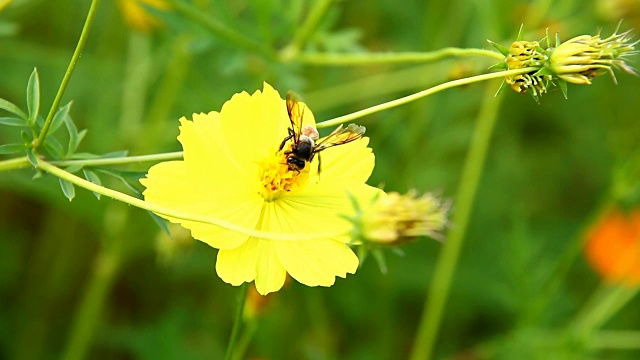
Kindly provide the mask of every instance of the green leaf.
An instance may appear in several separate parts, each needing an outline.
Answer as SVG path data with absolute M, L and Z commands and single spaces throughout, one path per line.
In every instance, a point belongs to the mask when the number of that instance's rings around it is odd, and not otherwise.
M 38 161 L 37 157 L 36 155 L 30 147 L 28 150 L 27 148 L 27 157 L 32 166 L 36 167 L 37 169 Z
M 69 102 L 69 103 L 59 109 L 54 116 L 54 117 L 50 126 L 48 134 L 52 134 L 56 132 L 62 124 L 69 113 L 72 102 Z
M 0 145 L 0 155 L 4 155 L 17 153 L 25 150 L 27 147 L 25 144 L 21 143 L 12 143 L 10 144 Z
M 384 254 L 382 250 L 378 248 L 374 248 L 370 251 L 377 264 L 382 274 L 387 274 L 388 270 L 386 263 L 386 258 L 385 260 Z
M 34 68 L 27 85 L 27 104 L 29 115 L 29 124 L 35 124 L 39 112 L 40 100 L 40 95 L 39 78 L 37 68 Z
M 13 126 L 20 126 L 27 127 L 29 126 L 24 119 L 15 117 L 0 117 L 0 124 L 4 125 Z
M 73 150 L 73 152 L 74 154 L 80 144 L 82 142 L 86 135 L 88 130 L 86 129 L 82 129 L 78 134 L 77 141 Z
M 495 93 L 494 97 L 497 97 L 503 90 L 506 86 L 506 82 L 504 81 L 502 81 L 500 86 L 496 93 Z
M 489 67 L 488 70 L 507 70 L 507 66 L 505 62 L 499 62 Z
M 100 168 L 95 170 L 111 176 L 119 180 L 137 197 L 141 199 L 143 198 L 142 193 L 137 186 L 139 183 L 139 179 L 145 176 L 147 172 L 141 171 L 123 171 L 112 169 Z
M 80 170 L 85 166 L 81 164 L 74 164 L 65 168 L 65 171 L 72 173 L 74 173 Z
M 490 44 L 504 56 L 508 56 L 509 52 L 508 48 L 505 47 L 488 39 L 487 38 L 487 42 Z
M 24 144 L 29 144 L 32 142 L 32 138 L 30 134 L 25 131 L 21 131 L 21 138 Z
M 150 211 L 148 211 L 148 213 L 154 221 L 161 229 L 163 231 L 168 235 L 171 236 L 171 234 L 167 224 L 167 220 L 164 219 L 154 213 Z
M 46 150 L 51 159 L 56 160 L 62 160 L 64 156 L 64 152 L 63 147 L 59 141 L 53 137 L 47 137 L 45 142 L 43 144 L 44 149 Z
M 77 147 L 78 139 L 78 131 L 73 121 L 70 117 L 65 117 L 64 122 L 67 128 L 69 136 L 69 143 L 67 153 L 67 157 L 71 156 L 75 151 Z
M 26 121 L 28 117 L 24 112 L 15 105 L 12 103 L 6 100 L 0 98 L 0 109 L 2 109 L 12 113 L 18 116 Z
M 78 160 L 101 159 L 108 158 L 116 158 L 125 157 L 128 155 L 128 151 L 124 150 L 126 151 L 118 151 L 104 154 L 100 155 L 89 153 L 84 152 L 78 153 L 74 153 L 72 156 L 68 157 L 69 159 Z
M 532 76 L 539 76 L 550 75 L 554 75 L 555 73 L 549 68 L 545 66 L 533 74 Z
M 97 185 L 102 185 L 100 177 L 94 172 L 90 170 L 85 168 L 83 171 L 85 178 L 89 181 Z M 95 192 L 93 192 L 93 193 L 99 201 L 101 196 L 101 195 Z
M 59 181 L 62 191 L 65 197 L 70 201 L 72 201 L 75 196 L 75 189 L 73 185 L 73 184 L 68 181 L 61 178 L 60 177 Z
M 517 36 L 517 41 L 522 41 L 523 39 L 523 33 L 524 23 L 522 23 Z
M 117 151 L 104 154 L 100 155 L 99 158 L 116 158 L 125 157 L 128 155 L 128 151 L 127 150 L 123 150 L 121 151 Z
M 558 85 L 560 88 L 562 92 L 565 99 L 568 99 L 568 92 L 567 83 L 565 80 L 559 79 L 558 80 Z

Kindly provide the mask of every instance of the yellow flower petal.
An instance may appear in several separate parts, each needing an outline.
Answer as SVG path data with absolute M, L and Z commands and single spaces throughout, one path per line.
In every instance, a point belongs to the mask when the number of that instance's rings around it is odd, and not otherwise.
M 286 215 L 280 222 L 287 218 L 288 226 L 284 226 L 279 223 L 272 224 L 270 228 L 273 232 L 277 228 L 284 232 L 293 232 L 298 234 L 327 232 L 326 224 L 331 224 L 331 231 L 342 232 L 346 235 L 334 239 L 346 243 L 351 241 L 349 232 L 354 225 L 344 217 L 353 215 L 354 209 L 349 196 L 353 197 L 361 204 L 370 204 L 375 197 L 382 193 L 380 189 L 363 184 L 355 185 L 348 189 L 335 190 L 330 186 L 324 186 L 309 184 L 306 188 L 294 194 L 282 196 L 277 203 L 278 207 L 277 212 Z
M 222 129 L 219 112 L 211 112 L 207 114 L 193 114 L 193 121 L 188 121 L 184 117 L 180 119 L 180 134 L 178 138 L 182 145 L 184 152 L 183 156 L 191 173 L 199 178 L 192 183 L 201 183 L 208 184 L 211 189 L 224 189 L 223 193 L 237 193 L 254 190 L 255 173 L 248 173 L 247 169 L 236 162 L 230 153 L 225 141 L 221 134 Z
M 347 188 L 353 184 L 366 182 L 373 170 L 375 163 L 375 158 L 371 148 L 367 147 L 369 139 L 365 137 L 362 139 L 327 149 L 319 153 L 313 161 L 310 168 L 312 179 L 310 182 L 321 184 L 321 186 Z M 317 177 L 318 161 L 321 160 L 321 172 L 319 177 Z
M 218 254 L 216 265 L 216 272 L 222 280 L 236 286 L 240 285 L 244 282 L 256 281 L 256 287 L 259 293 L 263 295 L 277 291 L 283 286 L 286 278 L 286 273 L 279 261 L 273 247 L 273 242 L 263 240 L 251 239 L 236 249 L 230 250 L 220 250 Z
M 265 82 L 263 92 L 258 90 L 252 96 L 245 92 L 234 95 L 231 100 L 224 104 L 220 113 L 222 126 L 222 136 L 226 139 L 230 152 L 237 162 L 246 166 L 257 163 L 275 153 L 282 141 L 288 134 L 287 129 L 291 126 L 286 107 L 285 102 L 275 90 Z M 316 125 L 310 109 L 306 108 L 304 112 L 304 124 Z
M 353 274 L 357 269 L 359 262 L 358 258 L 348 246 L 340 242 L 329 239 L 304 241 L 273 242 L 277 251 L 278 257 L 289 274 L 299 282 L 308 286 L 330 286 L 334 284 L 335 280 L 335 276 L 346 277 L 347 272 Z
M 207 182 L 195 181 L 196 177 L 188 170 L 184 161 L 171 161 L 158 164 L 152 167 L 145 179 L 141 179 L 141 183 L 147 188 L 144 192 L 145 200 L 151 203 L 189 213 L 222 218 L 247 228 L 254 228 L 258 222 L 262 200 L 259 196 L 248 193 L 244 194 L 229 194 L 224 192 L 214 191 L 207 187 Z M 201 240 L 216 248 L 228 249 L 237 247 L 248 239 L 247 235 L 223 229 L 216 226 L 167 217 L 171 222 L 178 223 L 191 230 L 194 238 Z

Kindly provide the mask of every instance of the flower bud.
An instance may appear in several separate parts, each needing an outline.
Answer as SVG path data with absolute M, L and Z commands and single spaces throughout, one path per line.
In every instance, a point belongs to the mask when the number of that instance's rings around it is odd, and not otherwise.
M 417 191 L 413 190 L 404 195 L 392 191 L 386 196 L 378 198 L 372 205 L 363 211 L 361 219 L 362 235 L 365 241 L 391 245 L 397 245 L 415 239 L 420 236 L 429 236 L 439 240 L 443 238 L 441 233 L 447 224 L 449 202 L 443 202 L 434 195 L 427 193 L 418 198 Z

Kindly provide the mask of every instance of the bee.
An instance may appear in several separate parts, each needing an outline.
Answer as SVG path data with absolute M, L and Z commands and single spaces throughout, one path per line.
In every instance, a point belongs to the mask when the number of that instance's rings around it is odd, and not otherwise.
M 283 149 L 287 141 L 292 140 L 291 150 L 287 150 L 283 153 L 287 156 L 286 161 L 289 171 L 297 171 L 298 173 L 305 168 L 307 162 L 311 163 L 317 153 L 318 155 L 318 175 L 321 170 L 321 162 L 319 152 L 331 147 L 348 143 L 361 138 L 366 130 L 365 127 L 353 124 L 350 124 L 345 128 L 341 125 L 326 137 L 319 139 L 318 131 L 312 126 L 306 125 L 302 125 L 304 110 L 304 105 L 299 102 L 297 96 L 292 92 L 288 92 L 286 99 L 286 106 L 291 126 L 288 130 L 288 136 L 280 143 L 279 152 Z

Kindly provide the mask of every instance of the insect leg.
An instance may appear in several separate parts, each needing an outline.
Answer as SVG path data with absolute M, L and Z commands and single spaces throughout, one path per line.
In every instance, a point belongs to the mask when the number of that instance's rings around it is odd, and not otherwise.
M 281 143 L 279 147 L 278 151 L 281 151 L 284 147 L 287 141 L 291 139 L 295 136 L 295 134 L 291 128 L 288 128 L 288 133 L 290 134 L 286 137 L 284 139 Z

